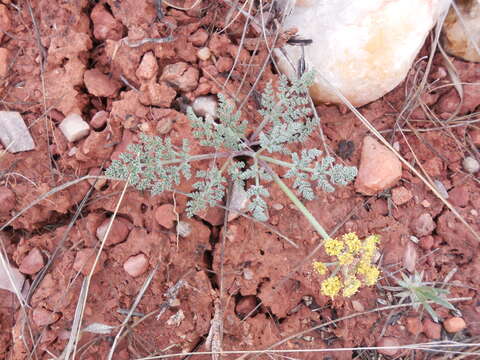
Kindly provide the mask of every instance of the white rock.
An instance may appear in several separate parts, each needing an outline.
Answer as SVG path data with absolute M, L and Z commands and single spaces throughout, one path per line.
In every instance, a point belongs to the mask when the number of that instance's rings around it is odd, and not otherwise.
M 228 221 L 232 221 L 240 216 L 240 212 L 242 212 L 246 209 L 249 202 L 249 197 L 246 191 L 241 187 L 234 183 L 231 196 L 230 207 L 231 211 L 229 213 L 228 217 Z
M 318 73 L 310 92 L 315 102 L 328 102 L 341 103 L 340 99 L 335 95 L 328 82 L 334 86 L 355 106 L 363 105 L 379 98 L 397 86 L 406 76 L 427 35 L 443 11 L 447 9 L 451 0 L 335 0 L 325 1 L 303 0 L 280 0 L 284 5 L 293 9 L 282 25 L 285 30 L 295 28 L 299 30 L 297 34 L 300 39 L 312 39 L 312 44 L 303 46 L 306 60 L 307 69 L 314 68 Z M 280 70 L 292 78 L 302 55 L 302 46 L 285 45 L 285 49 L 288 59 L 277 49 L 276 54 Z M 329 81 L 324 81 L 320 74 Z
M 32 150 L 35 148 L 35 144 L 23 119 L 19 112 L 4 111 L 0 111 L 0 140 L 3 145 L 9 152 L 14 153 Z
M 465 0 L 456 2 L 458 8 L 462 18 L 460 20 L 454 8 L 451 8 L 443 26 L 443 35 L 442 39 L 445 49 L 451 54 L 462 58 L 468 61 L 480 62 L 480 1 L 476 0 Z
M 0 252 L 0 288 L 11 292 L 16 293 L 16 289 L 20 293 L 22 289 L 25 279 L 25 277 L 17 268 L 10 265 L 8 260 Z M 0 240 L 4 240 L 2 237 Z
M 195 99 L 192 104 L 192 108 L 197 116 L 205 117 L 208 115 L 213 119 L 217 118 L 216 111 L 217 111 L 218 103 L 216 96 L 200 96 Z
M 187 237 L 191 234 L 192 230 L 192 226 L 188 223 L 183 221 L 180 221 L 177 223 L 176 230 L 179 235 L 180 236 L 184 238 Z
M 209 59 L 211 55 L 211 52 L 209 48 L 207 47 L 203 47 L 197 51 L 197 56 L 200 60 L 204 60 L 204 61 Z
M 466 171 L 472 174 L 475 173 L 480 170 L 480 165 L 478 161 L 474 158 L 469 156 L 467 157 L 465 157 L 463 161 L 463 166 Z
M 77 141 L 85 137 L 89 134 L 90 130 L 89 124 L 83 120 L 81 116 L 75 113 L 71 113 L 60 123 L 59 127 L 61 131 L 67 139 L 68 141 L 73 142 Z

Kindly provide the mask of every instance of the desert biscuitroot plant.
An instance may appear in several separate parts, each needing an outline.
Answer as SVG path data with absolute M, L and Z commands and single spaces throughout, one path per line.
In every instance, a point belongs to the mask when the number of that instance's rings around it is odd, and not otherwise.
M 294 190 L 307 201 L 315 198 L 314 184 L 327 192 L 334 192 L 336 184 L 344 186 L 354 179 L 357 173 L 357 168 L 334 163 L 334 158 L 330 157 L 319 158 L 322 153 L 317 148 L 305 149 L 298 153 L 290 150 L 288 145 L 304 143 L 319 124 L 318 118 L 312 115 L 308 94 L 308 87 L 313 83 L 314 72 L 305 72 L 302 77 L 289 83 L 285 75 L 281 78 L 276 92 L 270 82 L 262 95 L 260 113 L 264 119 L 251 136 L 247 137 L 247 122 L 240 119 L 240 114 L 228 99 L 220 94 L 216 120 L 210 117 L 200 118 L 189 107 L 186 114 L 191 123 L 195 140 L 211 152 L 199 155 L 190 154 L 189 142 L 184 138 L 182 147 L 175 147 L 168 136 L 164 138 L 140 134 L 140 143 L 129 145 L 127 152 L 121 154 L 118 160 L 114 160 L 106 172 L 108 178 L 126 180 L 139 190 L 149 190 L 153 195 L 168 191 L 174 191 L 183 179 L 192 178 L 192 162 L 210 160 L 209 170 L 197 170 L 194 175 L 198 180 L 194 184 L 186 209 L 187 215 L 191 216 L 210 206 L 214 206 L 224 200 L 228 179 L 237 186 L 245 189 L 249 200 L 248 210 L 258 221 L 265 221 L 269 218 L 266 199 L 270 195 L 263 183 L 273 180 L 303 214 L 325 241 L 331 238 L 294 193 Z M 281 177 L 293 179 L 293 191 L 282 181 Z M 290 156 L 291 160 L 285 161 L 274 157 L 279 154 Z M 286 169 L 281 175 L 272 169 L 273 164 L 275 169 Z

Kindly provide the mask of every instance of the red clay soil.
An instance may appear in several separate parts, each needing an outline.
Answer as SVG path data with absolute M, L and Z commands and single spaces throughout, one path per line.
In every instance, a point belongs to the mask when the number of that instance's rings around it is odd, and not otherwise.
M 0 212 L 0 225 L 48 190 L 84 175 L 101 173 L 141 133 L 169 135 L 176 145 L 193 134 L 184 110 L 197 96 L 224 92 L 245 99 L 269 53 L 261 35 L 249 29 L 242 49 L 238 49 L 245 19 L 241 15 L 222 32 L 230 7 L 227 1 L 200 1 L 188 12 L 168 7 L 161 22 L 156 17 L 155 2 L 133 0 L 69 1 L 31 0 L 34 23 L 27 2 L 4 1 L 0 12 L 1 48 L 6 50 L 8 62 L 0 65 L 1 110 L 20 111 L 36 143 L 35 151 L 3 155 L 0 159 L 0 186 L 14 192 L 11 208 Z M 223 292 L 223 350 L 262 350 L 291 335 L 329 321 L 398 302 L 381 285 L 395 285 L 390 278 L 383 279 L 377 287 L 364 288 L 352 298 L 331 300 L 320 294 L 320 278 L 312 271 L 311 260 L 323 258 L 313 252 L 320 239 L 308 222 L 273 183 L 268 186 L 270 217 L 268 227 L 240 216 L 223 227 L 223 210 L 215 209 L 189 220 L 184 212 L 186 197 L 169 193 L 154 197 L 129 188 L 119 208 L 118 218 L 91 283 L 82 326 L 97 323 L 119 327 L 152 269 L 157 270 L 114 353 L 116 359 L 208 350 L 206 340 L 222 286 Z M 124 184 L 111 181 L 96 183 L 84 181 L 55 194 L 31 208 L 3 231 L 1 237 L 11 262 L 27 275 L 26 294 L 44 264 L 56 254 L 42 281 L 31 292 L 25 318 L 13 293 L 0 290 L 0 358 L 25 359 L 33 351 L 40 360 L 60 355 L 67 344 L 84 275 L 98 241 L 97 230 L 112 216 Z M 316 199 L 305 204 L 331 235 L 354 231 L 360 236 L 381 234 L 381 269 L 391 274 L 405 266 L 411 271 L 425 271 L 425 281 L 442 281 L 453 271 L 449 297 L 472 297 L 467 301 L 455 303 L 468 327 L 454 336 L 456 341 L 480 335 L 479 243 L 454 215 L 413 173 L 404 168 L 402 179 L 393 190 L 369 197 L 356 193 L 352 185 L 327 195 L 319 190 Z M 411 88 L 415 70 L 426 68 L 422 59 L 402 86 L 360 110 L 412 165 L 423 167 L 431 178 L 442 183 L 456 209 L 476 231 L 480 232 L 480 196 L 478 178 L 465 172 L 461 164 L 472 144 L 480 146 L 479 133 L 465 121 L 447 129 L 430 121 L 419 107 L 407 114 L 410 122 L 398 117 L 405 103 L 405 86 Z M 407 307 L 355 316 L 290 339 L 276 348 L 289 350 L 347 348 L 388 344 L 407 344 L 454 338 L 439 324 L 432 323 L 425 314 Z M 460 98 L 450 83 L 442 56 L 436 55 L 428 80 L 434 89 L 421 98 L 443 120 L 480 111 L 480 86 L 465 85 L 462 105 L 457 109 Z M 318 109 L 329 149 L 336 151 L 349 141 L 347 153 L 340 152 L 348 165 L 359 166 L 361 143 L 369 131 L 344 107 L 320 105 Z M 77 356 L 83 359 L 105 359 L 117 330 L 107 334 L 82 333 Z M 70 144 L 57 126 L 71 112 L 80 112 L 93 129 L 86 138 Z M 300 359 L 350 359 L 360 352 L 348 350 L 322 353 L 296 352 L 285 354 Z M 480 65 L 453 60 L 461 80 L 466 83 L 480 83 Z M 252 130 L 260 120 L 255 99 L 251 96 L 242 111 Z M 269 63 L 255 88 L 260 93 L 268 80 L 278 81 L 278 76 Z M 188 224 L 187 237 L 177 237 L 174 224 L 179 220 Z M 139 44 L 143 39 L 168 37 L 172 30 L 173 42 Z M 322 147 L 321 135 L 316 131 L 304 147 Z M 207 46 L 213 56 L 201 61 L 196 52 Z M 447 309 L 433 305 L 443 320 L 454 316 Z M 195 0 L 175 1 L 178 6 L 190 9 Z M 26 323 L 28 319 L 36 343 L 34 351 Z M 159 216 L 156 209 L 167 203 L 173 205 Z M 167 296 L 174 285 L 181 285 L 174 297 Z M 153 311 L 153 315 L 136 325 L 138 319 Z M 191 181 L 180 188 L 185 191 L 191 190 Z M 409 355 L 407 350 L 397 352 L 395 356 Z M 297 248 L 277 234 L 287 236 Z M 417 359 L 425 354 L 416 350 Z

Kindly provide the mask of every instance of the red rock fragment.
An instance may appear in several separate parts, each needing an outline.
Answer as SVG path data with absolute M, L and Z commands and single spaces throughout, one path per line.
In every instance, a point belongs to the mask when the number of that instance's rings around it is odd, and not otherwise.
M 109 246 L 122 242 L 126 239 L 130 231 L 128 221 L 124 219 L 119 218 L 115 218 L 114 220 L 106 241 L 106 245 Z M 111 219 L 105 219 L 99 227 L 97 228 L 96 232 L 97 240 L 102 241 L 105 234 L 108 228 Z
M 430 235 L 432 232 L 436 227 L 436 225 L 432 217 L 429 213 L 423 213 L 423 214 L 413 221 L 411 225 L 414 233 L 417 237 L 421 237 L 423 236 Z
M 41 307 L 38 307 L 33 310 L 32 316 L 33 320 L 37 326 L 41 327 L 42 326 L 46 326 L 56 322 L 60 317 L 60 314 L 45 309 Z
M 143 254 L 137 254 L 139 255 L 132 256 L 125 262 L 123 266 L 125 271 L 132 277 L 136 277 L 142 274 L 147 270 L 148 266 L 148 258 Z
M 394 348 L 400 346 L 400 345 L 399 341 L 395 338 L 391 337 L 383 337 L 377 342 L 377 346 L 380 347 L 389 347 L 385 349 L 378 349 L 378 352 L 384 355 L 390 356 L 394 356 L 398 354 L 401 350 L 397 348 Z
M 96 130 L 98 130 L 105 126 L 105 125 L 107 122 L 109 115 L 109 113 L 105 111 L 98 111 L 92 118 L 90 121 L 90 126 Z
M 137 77 L 142 80 L 147 80 L 154 79 L 156 76 L 158 72 L 158 66 L 157 61 L 152 51 L 145 53 L 139 66 L 137 69 L 136 74 Z
M 12 24 L 11 23 L 11 18 L 10 13 L 6 5 L 0 4 L 0 41 L 1 41 L 3 37 L 5 32 L 9 32 L 11 29 Z
M 160 79 L 167 82 L 173 86 L 184 92 L 188 92 L 194 90 L 198 85 L 199 73 L 198 69 L 191 66 L 184 62 L 177 62 L 177 63 L 168 65 L 164 68 Z
M 411 200 L 413 196 L 411 192 L 406 188 L 402 186 L 398 186 L 400 187 L 393 188 L 392 191 L 392 198 L 393 202 L 397 205 L 402 205 L 406 203 L 410 200 Z
M 433 236 L 429 235 L 420 238 L 419 245 L 422 249 L 426 250 L 430 250 L 433 246 L 434 242 L 434 240 Z
M 9 63 L 8 59 L 9 57 L 10 52 L 8 49 L 4 48 L 0 48 L 0 78 L 4 78 L 8 75 Z
M 155 218 L 158 223 L 159 224 L 165 228 L 169 229 L 173 228 L 174 224 L 177 219 L 177 215 L 175 214 L 175 210 L 173 205 L 171 204 L 165 204 L 158 207 L 155 212 Z
M 97 69 L 93 69 L 85 71 L 84 76 L 84 82 L 87 89 L 89 93 L 95 96 L 104 97 L 115 97 L 117 93 L 121 86 L 121 84 L 117 81 L 104 74 Z
M 414 317 L 412 316 L 406 318 L 406 327 L 407 329 L 411 334 L 416 336 L 423 332 L 423 325 L 421 321 L 418 317 Z
M 35 274 L 43 268 L 44 264 L 44 259 L 42 254 L 40 250 L 36 247 L 29 251 L 27 256 L 22 259 L 19 269 L 22 273 L 26 274 L 31 275 Z
M 0 215 L 7 215 L 9 214 L 11 210 L 13 210 L 16 204 L 16 198 L 14 192 L 7 187 L 6 186 L 2 186 L 1 188 L 0 186 Z
M 450 333 L 455 333 L 460 331 L 466 328 L 466 323 L 464 319 L 459 317 L 452 317 L 448 319 L 443 323 L 443 324 L 446 331 Z
M 438 324 L 427 318 L 423 321 L 423 331 L 427 337 L 433 340 L 439 340 L 441 337 L 441 325 Z
M 109 39 L 112 40 L 120 40 L 123 35 L 123 27 L 122 23 L 116 20 L 106 9 L 103 4 L 97 4 L 93 9 L 90 16 L 93 23 L 94 32 L 93 32 L 96 39 L 101 41 Z
M 355 184 L 356 191 L 366 195 L 373 195 L 396 184 L 402 175 L 402 170 L 401 163 L 394 153 L 371 137 L 366 135 L 363 142 L 360 164 L 359 171 Z
M 98 250 L 93 248 L 86 248 L 78 251 L 75 258 L 73 266 L 74 270 L 81 273 L 86 276 L 90 273 L 91 269 L 94 264 L 96 256 Z M 106 256 L 103 251 L 95 268 L 94 273 L 95 274 L 103 270 L 105 259 L 106 261 Z
M 139 99 L 140 103 L 144 105 L 149 105 L 161 107 L 165 108 L 169 108 L 172 102 L 176 96 L 176 91 L 171 87 L 164 82 L 158 83 L 152 82 L 141 85 L 141 95 Z
M 198 30 L 190 36 L 188 40 L 195 46 L 203 46 L 206 42 L 208 40 L 208 36 L 209 36 L 207 31 L 203 29 L 200 29 Z

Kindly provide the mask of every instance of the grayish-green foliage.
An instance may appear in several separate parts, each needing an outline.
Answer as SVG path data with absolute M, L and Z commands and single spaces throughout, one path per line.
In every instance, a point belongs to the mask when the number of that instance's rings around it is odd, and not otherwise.
M 166 191 L 170 191 L 174 190 L 174 185 L 180 184 L 182 174 L 188 180 L 191 176 L 191 167 L 189 161 L 189 149 L 187 140 L 183 140 L 183 145 L 181 150 L 174 149 L 169 138 L 163 139 L 159 137 L 140 134 L 140 144 L 130 144 L 127 148 L 127 152 L 121 153 L 118 160 L 113 160 L 111 165 L 106 171 L 105 175 L 111 178 L 125 180 L 129 179 L 129 183 L 134 186 L 139 190 L 150 190 L 154 195 Z
M 288 169 L 282 176 L 294 179 L 293 187 L 303 197 L 308 200 L 314 199 L 315 195 L 312 183 L 329 192 L 334 191 L 336 185 L 347 185 L 357 174 L 357 168 L 334 164 L 334 158 L 329 157 L 317 159 L 322 153 L 316 149 L 302 150 L 300 154 L 290 151 L 287 145 L 304 142 L 318 125 L 317 117 L 310 117 L 311 113 L 307 92 L 315 74 L 311 72 L 307 72 L 300 79 L 293 81 L 290 86 L 287 78 L 282 76 L 276 92 L 271 84 L 267 85 L 262 97 L 260 113 L 264 118 L 257 132 L 261 152 L 290 154 L 292 161 L 275 163 Z M 193 135 L 200 145 L 214 148 L 215 153 L 231 154 L 226 168 L 219 169 L 213 152 L 209 169 L 195 171 L 195 178 L 199 180 L 194 183 L 186 211 L 189 217 L 208 207 L 216 205 L 224 199 L 228 178 L 246 190 L 249 201 L 248 210 L 258 220 L 264 221 L 268 219 L 267 197 L 269 193 L 262 183 L 271 181 L 270 168 L 266 167 L 265 157 L 258 157 L 259 152 L 253 150 L 246 136 L 247 122 L 240 120 L 241 116 L 232 103 L 223 96 L 219 94 L 218 120 L 198 117 L 190 107 L 186 112 L 193 129 Z M 127 180 L 139 190 L 147 190 L 154 194 L 175 190 L 175 186 L 181 183 L 182 177 L 187 179 L 191 177 L 191 163 L 196 160 L 205 159 L 209 156 L 194 156 L 189 154 L 188 144 L 185 140 L 181 149 L 173 146 L 169 138 L 163 138 L 141 134 L 139 144 L 131 144 L 125 153 L 121 154 L 119 160 L 114 160 L 106 172 L 106 176 L 116 179 Z M 247 161 L 236 160 L 236 154 L 240 154 L 250 159 Z
M 396 292 L 395 296 L 401 298 L 401 302 L 409 298 L 412 302 L 417 303 L 413 308 L 417 311 L 421 304 L 427 311 L 434 321 L 438 322 L 440 320 L 438 315 L 428 302 L 432 302 L 453 311 L 458 311 L 445 297 L 449 292 L 449 290 L 431 286 L 427 283 L 423 282 L 423 272 L 421 273 L 416 273 L 408 276 L 403 273 L 401 274 L 403 279 L 395 279 L 399 286 L 397 287 L 389 286 L 385 286 L 385 289 Z

